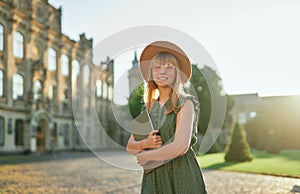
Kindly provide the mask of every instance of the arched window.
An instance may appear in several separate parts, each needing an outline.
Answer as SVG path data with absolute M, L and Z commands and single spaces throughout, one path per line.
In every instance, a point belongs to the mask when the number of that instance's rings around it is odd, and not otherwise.
M 51 71 L 55 71 L 57 66 L 56 56 L 56 52 L 53 48 L 49 48 L 48 51 L 48 70 Z
M 113 89 L 111 85 L 108 87 L 108 100 L 112 100 L 113 96 Z
M 74 60 L 72 63 L 72 79 L 74 79 L 75 80 L 80 73 L 80 66 L 78 60 Z
M 4 117 L 0 116 L 0 145 L 4 145 L 4 133 L 5 135 L 4 129 L 4 125 L 5 127 L 4 122 Z
M 61 74 L 64 76 L 68 76 L 69 74 L 69 59 L 64 53 L 61 57 Z
M 102 84 L 101 80 L 97 80 L 96 83 L 96 93 L 97 97 L 101 97 L 102 93 Z
M 4 96 L 4 71 L 2 70 L 0 70 L 0 96 Z
M 15 124 L 15 145 L 24 145 L 24 121 L 21 119 L 16 119 Z
M 89 66 L 87 65 L 85 65 L 83 70 L 84 74 L 84 84 L 89 84 L 90 72 Z
M 21 33 L 17 31 L 18 32 L 14 32 L 13 39 L 13 53 L 15 57 L 19 58 L 23 58 L 24 54 L 24 37 Z
M 72 85 L 73 87 L 75 83 L 76 84 L 78 76 L 79 76 L 80 72 L 80 66 L 78 60 L 73 60 L 72 65 Z
M 0 51 L 3 51 L 4 49 L 4 28 L 2 24 L 0 24 Z
M 40 100 L 41 98 L 42 90 L 42 86 L 40 81 L 39 80 L 35 80 L 33 86 L 33 97 L 34 101 Z
M 23 76 L 19 74 L 15 74 L 13 77 L 13 99 L 22 99 L 24 91 L 24 81 Z
M 103 98 L 106 99 L 107 99 L 108 95 L 108 88 L 107 83 L 103 83 Z

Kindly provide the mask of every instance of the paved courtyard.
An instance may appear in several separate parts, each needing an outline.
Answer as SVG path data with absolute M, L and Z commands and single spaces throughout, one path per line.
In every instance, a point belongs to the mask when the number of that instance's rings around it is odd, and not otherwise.
M 140 186 L 142 175 L 142 171 L 136 170 L 129 170 L 123 168 L 135 168 L 134 162 L 134 158 L 123 152 L 102 152 L 98 154 L 102 160 L 89 153 L 79 153 L 58 153 L 55 158 L 49 156 L 30 156 L 32 160 L 22 163 L 16 162 L 16 164 L 5 164 L 0 160 L 0 193 L 94 193 L 127 193 L 132 194 L 140 192 Z M 300 179 L 287 178 L 252 174 L 204 170 L 204 174 L 206 181 L 209 194 L 242 194 L 277 194 L 300 193 Z M 114 163 L 114 166 L 108 163 Z M 115 166 L 123 166 L 121 168 Z

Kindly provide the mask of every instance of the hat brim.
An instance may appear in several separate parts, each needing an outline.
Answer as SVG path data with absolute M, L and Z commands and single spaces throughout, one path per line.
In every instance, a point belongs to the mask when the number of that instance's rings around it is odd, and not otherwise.
M 140 61 L 139 65 L 141 74 L 144 80 L 148 81 L 150 78 L 150 63 L 154 56 L 159 53 L 162 52 L 167 52 L 173 54 L 177 59 L 179 63 L 179 69 L 181 72 L 181 80 L 183 84 L 184 84 L 189 81 L 191 75 L 192 69 L 189 58 L 187 56 L 178 46 L 170 42 L 164 41 L 158 41 L 152 43 L 145 47 L 140 57 Z

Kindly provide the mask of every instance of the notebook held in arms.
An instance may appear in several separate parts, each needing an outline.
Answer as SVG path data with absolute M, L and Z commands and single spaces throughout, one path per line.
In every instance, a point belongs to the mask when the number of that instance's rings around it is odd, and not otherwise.
M 142 112 L 131 122 L 131 131 L 133 135 L 135 140 L 138 141 L 142 140 L 147 138 L 150 132 L 154 130 L 153 127 L 151 119 L 147 110 L 146 110 Z M 164 164 L 164 161 L 149 161 L 148 163 L 143 166 L 144 172 L 145 174 L 149 173 L 157 167 L 158 167 Z

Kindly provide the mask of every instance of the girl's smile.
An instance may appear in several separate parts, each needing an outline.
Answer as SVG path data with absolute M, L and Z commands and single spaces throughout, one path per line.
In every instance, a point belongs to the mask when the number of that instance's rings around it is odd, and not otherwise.
M 152 73 L 154 81 L 158 86 L 170 86 L 174 83 L 176 75 L 176 67 L 171 64 L 172 63 L 160 62 L 155 62 L 152 68 Z

